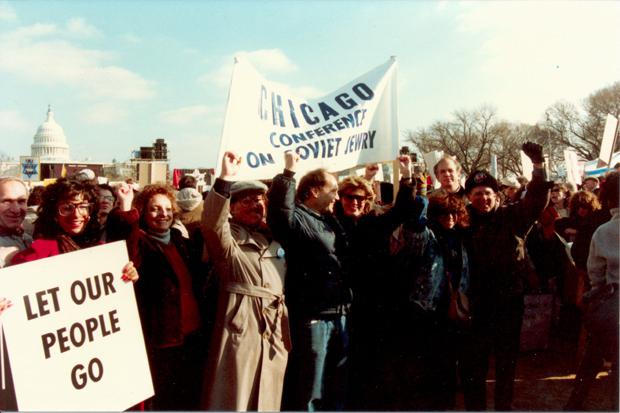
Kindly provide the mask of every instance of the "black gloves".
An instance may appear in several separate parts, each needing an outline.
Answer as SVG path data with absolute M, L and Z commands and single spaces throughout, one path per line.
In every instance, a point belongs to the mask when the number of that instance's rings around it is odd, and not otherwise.
M 544 159 L 542 151 L 542 146 L 538 144 L 528 141 L 522 145 L 522 149 L 526 155 L 530 158 L 533 163 L 543 163 Z

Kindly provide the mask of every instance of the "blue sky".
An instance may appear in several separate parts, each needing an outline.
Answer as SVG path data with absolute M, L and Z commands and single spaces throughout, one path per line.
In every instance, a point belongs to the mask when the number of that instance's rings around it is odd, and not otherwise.
M 214 167 L 234 55 L 243 52 L 266 78 L 290 85 L 300 96 L 319 97 L 382 63 L 395 54 L 399 63 L 399 121 L 401 130 L 414 129 L 448 117 L 455 110 L 477 108 L 484 104 L 494 105 L 501 119 L 533 123 L 540 119 L 546 107 L 562 99 L 577 104 L 590 93 L 620 79 L 620 2 L 500 1 L 475 2 L 385 1 L 133 1 L 0 1 L 0 153 L 15 157 L 29 154 L 33 136 L 51 103 L 57 122 L 65 129 L 73 160 L 112 161 L 129 159 L 131 151 L 163 137 L 169 144 L 172 167 Z

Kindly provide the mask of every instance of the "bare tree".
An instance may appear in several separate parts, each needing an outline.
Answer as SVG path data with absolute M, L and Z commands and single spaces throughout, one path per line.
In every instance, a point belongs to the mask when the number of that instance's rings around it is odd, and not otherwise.
M 564 148 L 573 148 L 583 159 L 594 159 L 598 157 L 607 114 L 613 114 L 617 119 L 620 115 L 620 82 L 594 92 L 585 99 L 581 109 L 572 104 L 565 102 L 557 102 L 545 111 L 546 121 L 544 125 L 540 125 L 541 128 L 548 128 L 550 132 L 550 139 L 554 140 L 557 145 Z
M 505 131 L 505 124 L 498 124 L 495 120 L 495 109 L 485 106 L 475 111 L 456 111 L 450 121 L 437 121 L 429 127 L 407 132 L 407 139 L 412 142 L 424 153 L 439 150 L 456 157 L 462 165 L 465 175 L 476 169 L 489 168 L 491 149 L 500 135 Z

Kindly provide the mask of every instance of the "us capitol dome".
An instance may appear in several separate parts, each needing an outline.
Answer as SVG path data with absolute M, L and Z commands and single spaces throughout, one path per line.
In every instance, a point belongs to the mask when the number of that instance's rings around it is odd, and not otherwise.
M 66 141 L 66 137 L 63 129 L 54 119 L 53 113 L 50 106 L 48 105 L 47 118 L 39 127 L 34 137 L 34 142 L 31 146 L 31 157 L 40 157 L 41 162 L 69 162 L 69 147 Z

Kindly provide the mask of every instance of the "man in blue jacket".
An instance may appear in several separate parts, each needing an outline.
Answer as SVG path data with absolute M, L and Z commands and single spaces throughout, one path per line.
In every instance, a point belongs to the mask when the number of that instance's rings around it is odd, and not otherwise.
M 286 152 L 285 157 L 285 171 L 275 177 L 268 195 L 269 200 L 267 220 L 275 239 L 286 249 L 287 271 L 285 290 L 287 305 L 289 309 L 293 349 L 290 355 L 285 388 L 285 398 L 283 408 L 287 410 L 340 410 L 344 409 L 349 333 L 348 321 L 352 296 L 346 271 L 343 265 L 343 258 L 347 248 L 343 230 L 333 216 L 334 205 L 338 198 L 338 183 L 335 176 L 322 169 L 312 171 L 303 176 L 296 193 L 294 172 L 299 156 L 293 152 Z

